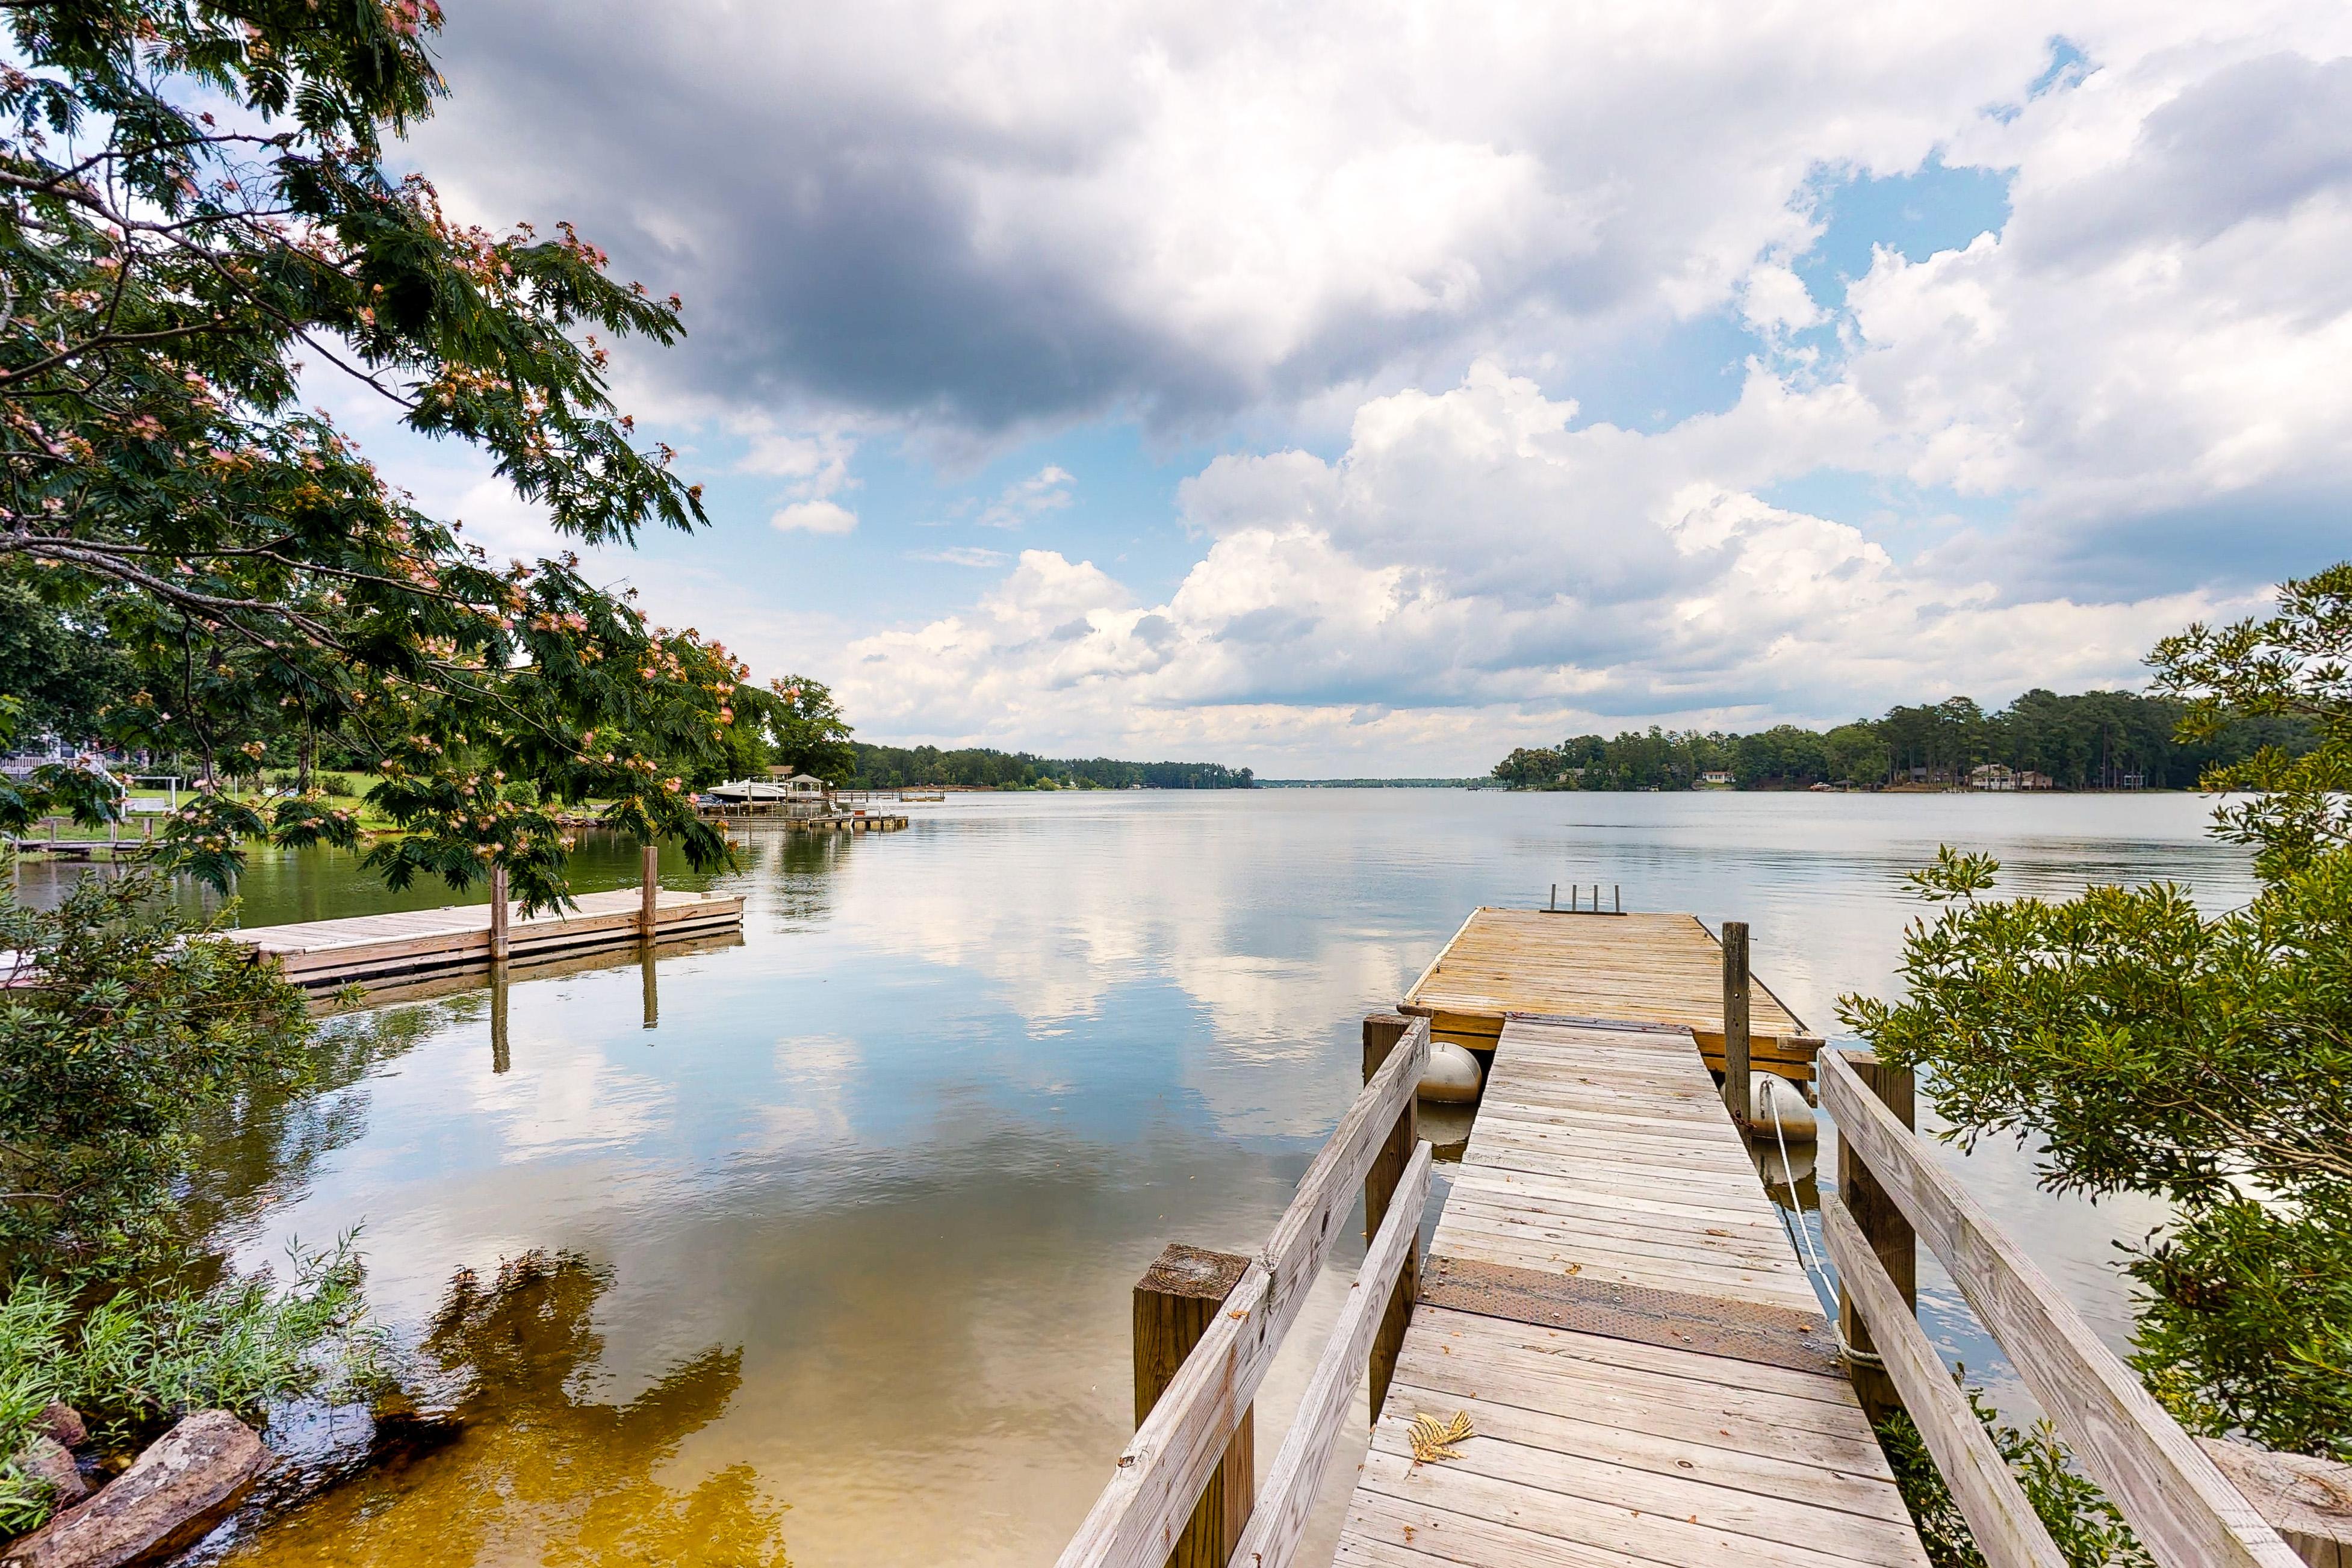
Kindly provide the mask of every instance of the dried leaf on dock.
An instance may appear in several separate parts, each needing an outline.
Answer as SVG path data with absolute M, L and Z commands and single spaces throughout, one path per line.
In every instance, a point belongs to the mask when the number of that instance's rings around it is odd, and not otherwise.
M 1437 1418 L 1425 1413 L 1415 1413 L 1409 1436 L 1414 1462 L 1418 1464 L 1463 1458 L 1454 1445 L 1473 1435 L 1472 1426 L 1465 1412 L 1457 1411 L 1447 1423 L 1441 1425 Z

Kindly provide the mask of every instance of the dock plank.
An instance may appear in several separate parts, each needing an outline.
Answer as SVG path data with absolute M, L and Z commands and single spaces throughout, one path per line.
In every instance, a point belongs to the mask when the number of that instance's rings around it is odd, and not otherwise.
M 1743 1142 L 1725 1113 L 1688 1017 L 1665 1015 L 1675 1031 L 1498 1017 L 1493 1063 L 1466 1150 L 1430 1245 L 1432 1281 L 1508 1279 L 1511 1291 L 1557 1294 L 1557 1304 L 1530 1313 L 1507 1303 L 1532 1298 L 1433 1285 L 1414 1312 L 1334 1561 L 1361 1568 L 1624 1567 L 1721 1561 L 1790 1568 L 1923 1568 L 1927 1560 L 1849 1382 L 1816 1352 L 1829 1330 Z M 1408 1431 L 1418 1412 L 1444 1419 L 1459 1409 L 1473 1424 L 1457 1459 L 1414 1463 Z M 1674 1333 L 1638 1332 L 1609 1304 L 1621 1285 L 1682 1310 Z M 1751 1320 L 1821 1333 L 1813 1354 L 1787 1355 L 1738 1331 Z M 1414 989 L 1438 1014 L 1466 1000 L 1465 974 L 1433 966 Z M 1605 970 L 1588 956 L 1539 964 L 1554 1001 Z M 1670 985 L 1630 988 L 1610 1009 L 1587 1004 L 1582 1016 L 1620 1018 Z M 1633 966 L 1643 928 L 1628 925 L 1612 936 L 1617 959 Z M 1759 1001 L 1757 1029 L 1801 1029 Z M 1449 952 L 1480 928 L 1475 915 Z

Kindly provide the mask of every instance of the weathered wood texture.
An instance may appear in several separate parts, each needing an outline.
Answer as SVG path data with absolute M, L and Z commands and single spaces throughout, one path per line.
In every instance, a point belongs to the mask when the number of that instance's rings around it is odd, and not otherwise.
M 2200 1438 L 2198 1443 L 2225 1476 L 2310 1568 L 2352 1568 L 2352 1466 L 2303 1455 L 2267 1452 L 2238 1442 Z
M 648 844 L 641 848 L 639 934 L 644 939 L 652 940 L 657 935 L 660 891 L 658 846 Z
M 1837 1171 L 1838 1188 L 1844 1208 L 1870 1246 L 1881 1270 L 1905 1302 L 1916 1312 L 1916 1240 L 1911 1225 L 1849 1142 L 1841 1138 Z M 1916 1125 L 1914 1075 L 1885 1063 L 1848 1061 L 1856 1077 L 1906 1131 Z M 1886 1371 L 1858 1362 L 1851 1369 L 1865 1413 L 1874 1424 L 1904 1401 Z M 1875 1351 L 1874 1335 L 1842 1284 L 1839 1297 L 1840 1333 L 1846 1343 L 1861 1353 Z
M 1386 1568 L 1634 1568 L 1654 1563 L 1923 1567 L 1927 1562 L 1850 1384 L 1823 1355 L 1803 1367 L 1741 1358 L 1708 1348 L 1739 1323 L 1800 1322 L 1825 1343 L 1829 1329 L 1689 1030 L 1578 1026 L 1511 1019 L 1502 1027 L 1482 1106 L 1431 1246 L 1425 1281 L 1468 1262 L 1496 1266 L 1601 1305 L 1538 1323 L 1511 1318 L 1502 1293 L 1469 1311 L 1422 1302 L 1414 1312 L 1335 1561 Z M 1415 1464 L 1408 1431 L 1417 1412 L 1444 1420 L 1460 1410 L 1474 1427 L 1456 1458 Z M 1671 1333 L 1606 1309 L 1609 1285 L 1633 1287 L 1691 1309 Z M 1710 943 L 1702 974 L 1719 998 L 1720 971 Z
M 1373 1238 L 1348 1300 L 1313 1373 L 1293 1424 L 1270 1469 L 1266 1485 L 1230 1559 L 1240 1568 L 1286 1568 L 1297 1551 L 1352 1395 L 1382 1323 L 1394 1288 L 1417 1254 L 1419 1220 L 1429 1192 L 1433 1150 L 1421 1143 L 1411 1156 L 1392 1193 L 1394 1203 Z
M 1426 1065 L 1430 1035 L 1424 1020 L 1415 1020 L 1312 1162 L 1261 1255 L 1227 1296 L 1220 1312 L 1138 1429 L 1111 1479 L 1058 1560 L 1061 1568 L 1159 1568 L 1169 1554 L 1320 1269 L 1381 1145 L 1413 1095 Z
M 1864 1083 L 1843 1052 L 1824 1052 L 1822 1094 L 1841 1134 L 1939 1260 L 2084 1467 L 2124 1512 L 2152 1555 L 2167 1568 L 2296 1568 L 2299 1560 L 2184 1431 L 2169 1417 L 2025 1255 L 1968 1194 L 1919 1148 L 1912 1134 Z
M 505 963 L 511 954 L 508 873 L 504 867 L 493 867 L 490 875 L 490 903 L 488 957 L 493 964 Z
M 1419 1286 L 1418 1249 L 1407 1253 L 1402 1269 L 1394 1283 L 1369 1356 L 1370 1409 L 1377 1412 L 1388 1388 Z M 1417 1100 L 1409 1100 L 1368 1173 L 1364 1187 L 1365 1233 L 1369 1245 L 1384 1222 L 1397 1185 L 1418 1142 Z M 1363 1081 L 1370 1082 L 1414 1021 L 1401 1013 L 1366 1015 L 1362 1024 Z
M 1835 1196 L 1824 1194 L 1820 1213 L 1826 1249 L 1862 1318 L 1876 1328 L 1875 1339 L 1888 1375 L 1963 1515 L 1989 1568 L 2066 1568 L 2068 1564 L 1916 1318 L 1916 1306 L 1888 1278 L 1869 1241 Z
M 1133 1353 L 1136 1419 L 1139 1427 L 1251 1265 L 1252 1259 L 1171 1243 L 1135 1286 L 1133 1297 Z M 1173 1568 L 1223 1568 L 1253 1510 L 1255 1487 L 1254 1420 L 1246 1408 L 1167 1563 Z
M 247 943 L 277 959 L 289 982 L 310 990 L 331 990 L 356 982 L 373 988 L 447 971 L 486 968 L 491 961 L 493 904 L 486 903 L 223 932 L 225 938 Z M 569 912 L 546 911 L 508 920 L 509 957 L 517 962 L 542 961 L 642 941 L 643 894 L 637 887 L 581 895 Z M 665 889 L 657 891 L 656 932 L 664 943 L 740 928 L 743 902 L 740 897 Z
M 1724 1068 L 1721 948 L 1706 926 L 1689 915 L 1645 913 L 1600 918 L 1483 906 L 1474 914 L 1407 992 L 1400 1010 L 1431 1017 L 1436 1034 L 1478 1050 L 1491 1050 L 1508 1014 L 1681 1025 L 1691 1030 L 1711 1070 Z M 1801 1082 L 1810 1082 L 1820 1041 L 1767 987 L 1758 982 L 1751 988 L 1751 1065 Z
M 1734 1123 L 1745 1129 L 1750 1121 L 1750 1009 L 1751 996 L 1748 929 L 1745 923 L 1726 921 L 1720 934 L 1724 1056 L 1724 1099 Z

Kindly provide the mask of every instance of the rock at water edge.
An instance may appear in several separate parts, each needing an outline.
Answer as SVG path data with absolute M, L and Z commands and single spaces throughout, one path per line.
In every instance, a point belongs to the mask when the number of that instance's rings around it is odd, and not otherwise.
M 128 1470 L 89 1500 L 66 1511 L 0 1554 L 0 1568 L 121 1568 L 193 1543 L 234 1508 L 268 1460 L 259 1437 L 227 1411 L 209 1410 L 189 1415 L 144 1451 Z
M 15 1458 L 15 1464 L 26 1476 L 49 1483 L 58 1508 L 73 1505 L 89 1493 L 72 1454 L 56 1441 L 44 1436 L 33 1438 Z
M 89 1440 L 86 1424 L 78 1412 L 62 1401 L 51 1401 L 43 1410 L 38 1419 L 39 1429 L 48 1438 L 66 1449 L 79 1449 Z

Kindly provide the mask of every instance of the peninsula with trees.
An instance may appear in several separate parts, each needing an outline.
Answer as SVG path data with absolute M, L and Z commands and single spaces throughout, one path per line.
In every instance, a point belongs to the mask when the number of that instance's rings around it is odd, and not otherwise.
M 1665 729 L 1574 736 L 1553 747 L 1517 747 L 1492 768 L 1492 779 L 1512 789 L 1649 791 L 1721 788 L 1769 790 L 1822 788 L 1939 789 L 1974 788 L 2074 790 L 2193 788 L 2209 770 L 2242 764 L 2270 747 L 2292 758 L 2308 752 L 2317 740 L 2310 723 L 2294 715 L 2245 715 L 2191 738 L 2179 733 L 2188 705 L 2168 695 L 2098 690 L 2066 696 L 2036 688 L 1995 712 L 1965 696 L 1892 708 L 1879 720 L 1861 719 L 1822 731 L 1787 724 L 1753 733 Z

